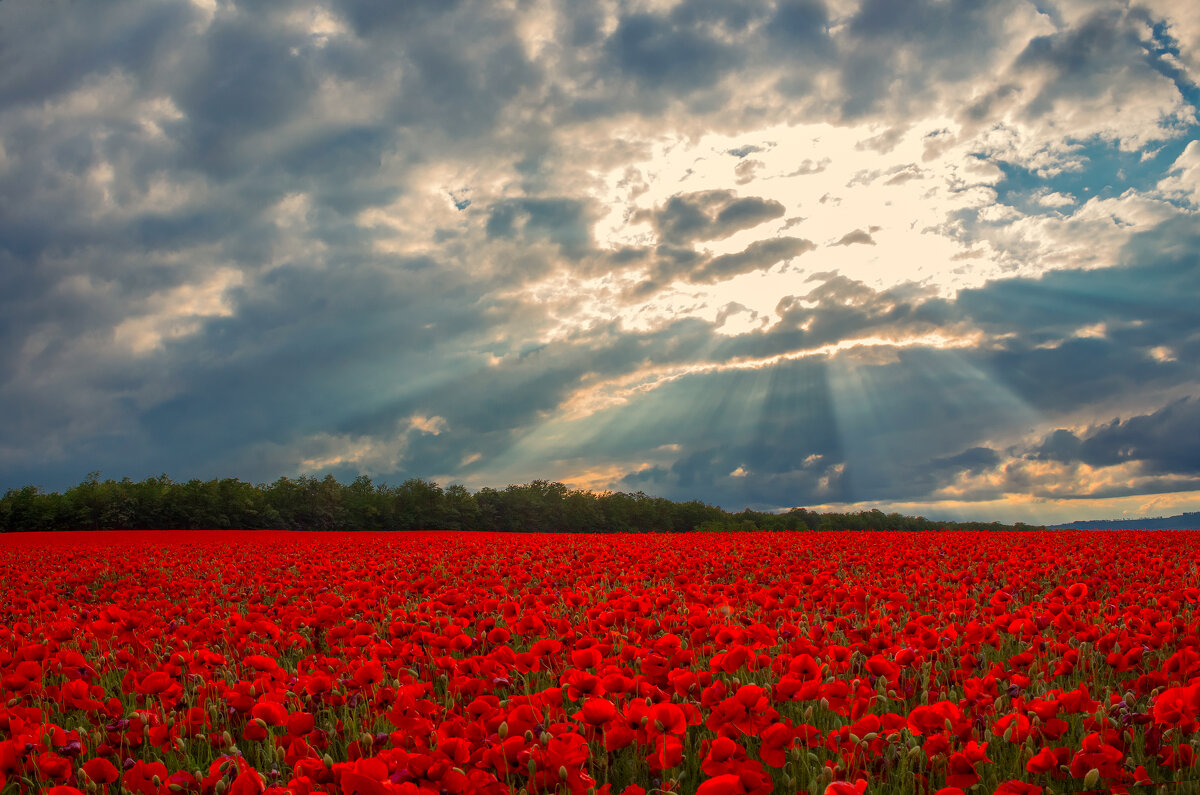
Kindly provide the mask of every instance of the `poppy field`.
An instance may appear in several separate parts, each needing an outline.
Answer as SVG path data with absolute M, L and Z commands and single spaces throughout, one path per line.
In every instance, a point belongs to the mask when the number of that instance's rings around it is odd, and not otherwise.
M 1196 750 L 1200 742 L 1200 580 L 1196 536 L 1188 533 L 1066 533 L 487 534 L 481 533 L 57 533 L 0 535 L 0 793 L 412 793 L 699 793 L 706 795 L 785 793 L 1199 792 Z

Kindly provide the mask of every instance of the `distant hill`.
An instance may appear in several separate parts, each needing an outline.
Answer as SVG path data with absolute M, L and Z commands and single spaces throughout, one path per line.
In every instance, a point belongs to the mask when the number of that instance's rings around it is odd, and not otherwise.
M 1058 525 L 1048 526 L 1048 529 L 1117 530 L 1123 529 L 1136 530 L 1185 530 L 1200 529 L 1200 512 L 1189 512 L 1178 515 L 1165 517 L 1156 517 L 1131 520 L 1127 519 L 1092 520 L 1067 523 Z

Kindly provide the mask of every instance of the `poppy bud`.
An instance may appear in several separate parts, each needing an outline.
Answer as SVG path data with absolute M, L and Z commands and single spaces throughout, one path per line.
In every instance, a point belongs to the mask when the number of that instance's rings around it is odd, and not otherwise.
M 850 733 L 849 736 L 850 741 L 853 745 L 857 745 L 861 744 L 862 740 L 858 736 L 853 733 Z
M 908 754 L 910 761 L 918 761 L 921 757 L 923 752 L 921 746 L 915 746 L 910 748 Z
M 537 765 L 536 761 L 532 758 L 530 758 L 528 763 L 529 775 L 532 779 L 536 775 L 537 769 Z
M 543 731 L 539 737 L 539 742 L 543 747 L 547 746 L 551 739 L 552 739 L 552 735 L 547 731 Z
M 224 745 L 227 747 L 234 745 L 234 742 L 230 733 L 228 730 L 224 730 L 221 735 Z
M 822 697 L 819 703 L 823 709 L 829 710 L 829 702 L 827 698 Z
M 224 795 L 228 791 L 229 785 L 225 779 L 219 779 L 214 786 L 214 792 L 218 795 Z
M 661 721 L 656 719 L 654 722 L 656 729 L 660 732 L 665 731 L 665 725 Z
M 260 728 L 266 731 L 268 727 L 267 723 L 261 718 L 253 718 L 253 722 Z
M 1087 773 L 1084 778 L 1084 789 L 1094 789 L 1100 780 L 1100 774 L 1098 769 L 1092 768 Z
M 506 738 L 509 732 L 509 728 L 506 721 L 502 721 L 499 725 L 497 731 L 498 735 L 502 740 Z
M 1013 726 L 1011 725 L 1003 732 L 1003 739 L 1007 742 L 1011 740 L 1013 733 Z
M 169 790 L 174 793 L 181 793 L 185 791 L 185 788 L 179 784 L 173 783 L 167 786 Z
M 327 752 L 323 757 L 323 761 L 326 768 L 332 768 L 333 764 L 333 759 Z
M 868 743 L 874 740 L 879 736 L 877 732 L 870 732 L 864 735 L 862 739 L 864 743 Z
M 526 742 L 533 742 L 534 737 L 532 731 L 527 729 L 524 735 Z
M 560 766 L 558 773 L 559 780 L 566 783 L 568 776 L 568 769 L 564 766 Z

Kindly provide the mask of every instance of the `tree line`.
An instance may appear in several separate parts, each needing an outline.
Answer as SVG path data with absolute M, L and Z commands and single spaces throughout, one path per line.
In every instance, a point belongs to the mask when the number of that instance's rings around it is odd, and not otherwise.
M 393 487 L 361 476 L 346 484 L 330 477 L 282 477 L 272 483 L 255 485 L 235 478 L 176 482 L 164 475 L 139 481 L 103 479 L 93 472 L 84 481 L 59 493 L 32 486 L 8 490 L 0 500 L 0 532 L 78 530 L 201 530 L 205 529 L 370 530 L 467 530 L 521 532 L 717 531 L 842 530 L 1040 529 L 1032 526 L 974 522 L 940 522 L 876 510 L 853 513 L 819 513 L 800 508 L 778 514 L 747 509 L 735 514 L 697 500 L 678 502 L 637 492 L 593 492 L 542 479 L 501 489 L 483 488 L 473 493 L 460 484 L 446 486 L 415 477 Z

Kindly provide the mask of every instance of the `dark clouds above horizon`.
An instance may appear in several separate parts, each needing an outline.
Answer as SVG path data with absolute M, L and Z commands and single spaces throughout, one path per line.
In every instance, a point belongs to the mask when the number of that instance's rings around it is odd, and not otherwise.
M 539 478 L 716 503 L 726 507 L 874 507 L 940 517 L 1053 521 L 1200 510 L 1200 135 L 1200 7 L 1176 1 L 685 0 L 681 2 L 120 0 L 99 4 L 13 0 L 0 4 L 0 376 L 0 486 L 65 487 L 97 468 L 106 476 L 240 477 L 254 482 L 305 473 L 497 485 Z

